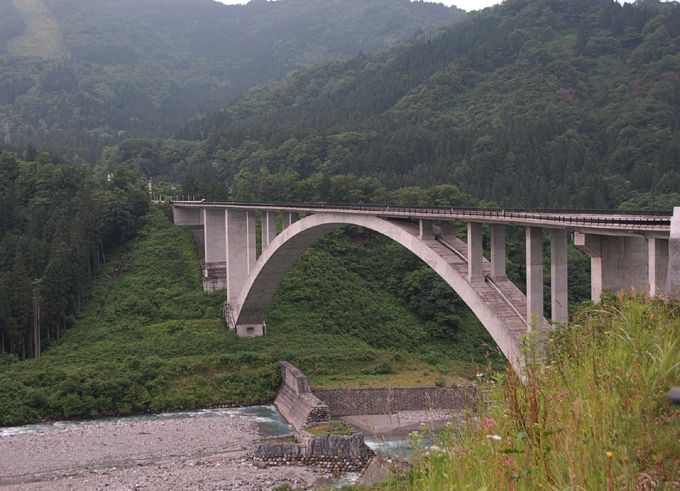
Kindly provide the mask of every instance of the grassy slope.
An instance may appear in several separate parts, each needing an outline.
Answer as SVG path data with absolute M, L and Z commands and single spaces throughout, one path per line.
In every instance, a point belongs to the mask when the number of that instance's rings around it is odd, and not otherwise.
M 61 39 L 61 34 L 54 20 L 50 18 L 47 9 L 42 0 L 13 0 L 13 4 L 23 13 L 26 24 L 26 30 L 24 35 L 11 40 L 7 44 L 8 51 L 11 55 L 22 56 L 38 56 L 44 58 L 59 58 L 63 56 L 64 52 Z
M 486 412 L 477 414 L 461 432 L 442 432 L 441 445 L 416 454 L 416 465 L 412 474 L 394 478 L 379 489 L 402 490 L 538 490 L 561 490 L 680 489 L 680 409 L 670 405 L 666 395 L 671 387 L 680 385 L 680 310 L 662 300 L 619 296 L 610 298 L 581 312 L 570 326 L 555 333 L 551 341 L 546 362 L 529 363 L 524 384 L 511 372 L 488 383 L 489 399 L 496 401 Z
M 18 362 L 13 356 L 0 360 L 0 425 L 12 425 L 44 418 L 72 418 L 151 411 L 215 404 L 242 403 L 273 399 L 280 380 L 278 360 L 288 359 L 309 375 L 312 385 L 323 386 L 407 384 L 431 384 L 436 380 L 457 381 L 453 371 L 469 375 L 479 369 L 475 364 L 454 361 L 441 346 L 418 345 L 418 320 L 390 296 L 358 277 L 359 271 L 351 271 L 356 251 L 343 249 L 342 234 L 307 252 L 287 278 L 268 315 L 268 335 L 259 339 L 242 339 L 225 329 L 221 316 L 223 292 L 208 294 L 200 290 L 200 269 L 190 232 L 172 225 L 160 210 L 149 214 L 142 232 L 130 246 L 123 270 L 97 320 L 91 323 L 108 290 L 111 273 L 125 251 L 109 254 L 107 275 L 100 276 L 91 299 L 75 326 L 65 333 L 59 343 L 46 350 L 40 359 Z M 332 294 L 322 279 L 334 274 L 333 283 L 343 290 L 355 289 L 364 304 L 362 313 L 376 312 L 375 322 L 343 320 L 340 324 L 327 321 L 337 313 L 325 300 Z M 327 270 L 315 273 L 308 270 L 319 261 L 331 261 L 332 254 L 340 254 L 340 259 Z M 297 288 L 304 280 L 315 290 L 316 298 L 304 298 L 305 292 Z M 368 332 L 377 328 L 394 332 L 383 345 L 376 347 L 376 340 L 385 338 L 384 332 Z M 391 345 L 395 338 L 409 341 L 397 349 Z M 344 332 L 337 325 L 353 326 L 354 332 Z M 342 300 L 356 303 L 356 296 Z

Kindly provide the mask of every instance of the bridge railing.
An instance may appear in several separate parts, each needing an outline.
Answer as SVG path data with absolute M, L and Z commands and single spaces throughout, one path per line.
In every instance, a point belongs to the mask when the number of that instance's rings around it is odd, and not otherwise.
M 673 211 L 596 210 L 550 209 L 504 209 L 416 206 L 410 205 L 354 204 L 316 203 L 264 202 L 229 201 L 223 202 L 197 201 L 172 201 L 173 204 L 204 205 L 226 205 L 232 207 L 242 206 L 247 208 L 305 211 L 349 211 L 391 215 L 425 215 L 442 218 L 446 216 L 457 217 L 499 218 L 510 220 L 514 219 L 548 221 L 564 224 L 605 226 L 609 225 L 656 226 L 669 227 Z

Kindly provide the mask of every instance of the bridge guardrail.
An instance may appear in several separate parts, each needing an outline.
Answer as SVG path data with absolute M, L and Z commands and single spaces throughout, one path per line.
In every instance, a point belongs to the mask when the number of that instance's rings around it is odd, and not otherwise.
M 447 216 L 464 216 L 486 218 L 501 218 L 511 220 L 516 219 L 520 220 L 524 219 L 549 221 L 563 224 L 586 225 L 650 226 L 669 227 L 672 211 L 658 211 L 648 212 L 625 210 L 542 210 L 494 209 L 450 207 L 437 207 L 405 205 L 350 204 L 314 203 L 249 202 L 239 201 L 218 202 L 200 201 L 171 201 L 172 204 L 207 205 L 224 205 L 263 209 L 274 208 L 279 211 L 303 209 L 312 212 L 316 210 L 369 212 L 376 214 L 403 214 L 432 215 L 433 218 Z

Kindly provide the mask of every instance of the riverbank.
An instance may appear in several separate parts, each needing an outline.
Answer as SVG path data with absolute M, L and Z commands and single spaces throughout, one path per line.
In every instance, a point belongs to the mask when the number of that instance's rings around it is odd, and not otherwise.
M 269 490 L 284 484 L 309 489 L 321 486 L 328 477 L 313 469 L 293 467 L 259 468 L 251 463 L 247 458 L 252 440 L 259 436 L 256 423 L 236 417 L 199 418 L 100 424 L 45 432 L 0 437 L 0 486 L 4 490 L 131 490 L 184 490 L 188 489 L 215 490 Z

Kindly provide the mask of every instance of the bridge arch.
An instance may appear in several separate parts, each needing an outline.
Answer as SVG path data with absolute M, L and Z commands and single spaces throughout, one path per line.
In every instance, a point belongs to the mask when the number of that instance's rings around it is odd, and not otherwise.
M 486 328 L 510 363 L 517 368 L 521 363 L 521 335 L 527 333 L 527 325 L 522 317 L 526 312 L 526 296 L 508 279 L 498 281 L 493 285 L 485 281 L 471 281 L 466 274 L 467 265 L 464 260 L 436 240 L 421 239 L 418 234 L 418 226 L 409 221 L 387 219 L 376 216 L 345 213 L 318 213 L 306 217 L 289 226 L 264 249 L 242 288 L 237 301 L 233 307 L 233 320 L 237 330 L 251 326 L 263 326 L 266 314 L 279 287 L 285 276 L 302 253 L 322 237 L 335 230 L 350 225 L 357 225 L 382 234 L 402 245 L 421 259 L 447 282 L 471 309 Z M 458 248 L 466 252 L 467 246 L 456 238 Z M 490 268 L 488 261 L 484 260 L 486 271 Z

